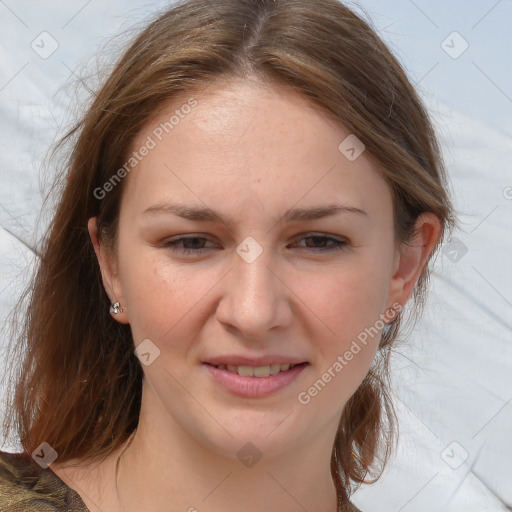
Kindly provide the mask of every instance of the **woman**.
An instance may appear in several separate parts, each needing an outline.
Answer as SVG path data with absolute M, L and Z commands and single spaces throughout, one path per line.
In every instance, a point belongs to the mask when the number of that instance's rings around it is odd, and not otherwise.
M 454 222 L 439 150 L 427 113 L 396 59 L 367 24 L 337 0 L 190 0 L 177 3 L 147 26 L 126 51 L 78 125 L 63 139 L 73 144 L 64 187 L 36 275 L 23 337 L 25 359 L 8 412 L 26 452 L 2 455 L 1 510 L 88 510 L 92 511 L 233 510 L 243 504 L 244 510 L 356 510 L 349 497 L 359 484 L 377 479 L 393 443 L 394 417 L 386 386 L 388 361 L 407 302 L 421 306 L 433 256 Z

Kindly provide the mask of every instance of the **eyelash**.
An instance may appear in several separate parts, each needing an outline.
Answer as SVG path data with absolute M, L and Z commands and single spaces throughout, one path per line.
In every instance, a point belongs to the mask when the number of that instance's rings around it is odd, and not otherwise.
M 204 248 L 197 249 L 181 248 L 177 249 L 179 244 L 186 240 L 208 240 L 207 238 L 198 236 L 190 236 L 188 237 L 182 237 L 172 240 L 167 241 L 162 244 L 164 247 L 169 248 L 173 251 L 185 255 L 191 255 L 189 254 L 200 255 L 206 249 Z M 348 245 L 347 241 L 334 238 L 322 235 L 310 234 L 307 236 L 300 238 L 300 240 L 311 239 L 317 239 L 335 242 L 335 244 L 330 244 L 330 246 L 317 248 L 305 248 L 308 249 L 313 250 L 313 252 L 322 252 L 341 251 Z

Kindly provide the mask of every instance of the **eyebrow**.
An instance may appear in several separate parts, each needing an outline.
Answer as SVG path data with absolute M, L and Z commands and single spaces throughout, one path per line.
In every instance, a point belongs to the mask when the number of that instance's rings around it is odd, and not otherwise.
M 170 213 L 188 220 L 218 222 L 229 225 L 235 224 L 235 220 L 229 217 L 224 217 L 219 213 L 207 207 L 203 208 L 196 207 L 179 204 L 159 204 L 147 208 L 143 213 L 143 215 L 158 213 Z M 314 220 L 344 213 L 351 213 L 366 216 L 366 212 L 358 208 L 340 204 L 331 204 L 323 206 L 319 206 L 308 208 L 294 208 L 287 211 L 281 219 L 281 221 L 290 222 L 294 222 Z

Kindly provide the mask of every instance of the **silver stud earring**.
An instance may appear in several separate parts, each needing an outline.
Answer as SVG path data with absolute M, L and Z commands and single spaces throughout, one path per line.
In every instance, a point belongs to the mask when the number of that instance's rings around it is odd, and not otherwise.
M 111 304 L 110 309 L 110 313 L 115 314 L 117 314 L 123 311 L 119 302 L 117 300 L 115 303 Z

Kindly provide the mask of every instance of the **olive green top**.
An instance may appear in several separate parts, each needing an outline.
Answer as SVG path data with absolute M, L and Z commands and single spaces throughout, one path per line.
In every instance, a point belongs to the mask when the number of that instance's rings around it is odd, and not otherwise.
M 8 453 L 0 450 L 0 512 L 90 512 L 76 491 L 67 486 L 50 468 L 42 468 L 28 453 Z M 361 512 L 358 508 L 351 504 L 347 504 L 343 512 Z
M 12 453 L 0 451 L 0 512 L 90 512 L 76 491 L 70 488 L 49 468 L 42 468 L 28 453 Z

